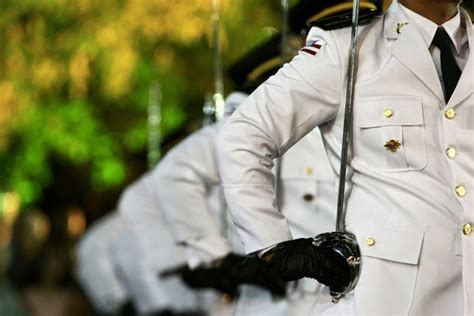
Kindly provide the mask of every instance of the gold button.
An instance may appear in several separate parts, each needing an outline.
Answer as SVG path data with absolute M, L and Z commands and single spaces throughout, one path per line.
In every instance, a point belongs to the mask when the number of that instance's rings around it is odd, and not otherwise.
M 446 154 L 449 159 L 454 159 L 457 153 L 456 154 L 456 149 L 453 147 L 451 146 L 446 149 Z
M 472 225 L 468 223 L 464 225 L 463 226 L 463 233 L 466 237 L 467 236 L 471 235 L 472 231 Z
M 455 187 L 456 194 L 460 197 L 464 197 L 466 195 L 466 191 L 463 185 L 459 185 Z
M 455 117 L 456 113 L 454 109 L 452 108 L 450 108 L 446 110 L 444 114 L 447 119 L 453 119 Z
M 312 175 L 313 173 L 313 168 L 309 167 L 305 168 L 305 173 L 308 175 Z
M 307 193 L 303 195 L 303 197 L 304 201 L 309 202 L 310 202 L 314 199 L 314 195 L 310 194 L 311 193 Z
M 371 237 L 370 237 L 368 238 L 367 238 L 366 242 L 367 246 L 369 246 L 370 247 L 375 245 L 375 239 Z
M 392 117 L 393 115 L 393 111 L 391 109 L 387 108 L 385 108 L 383 114 L 384 112 L 384 116 L 388 118 Z

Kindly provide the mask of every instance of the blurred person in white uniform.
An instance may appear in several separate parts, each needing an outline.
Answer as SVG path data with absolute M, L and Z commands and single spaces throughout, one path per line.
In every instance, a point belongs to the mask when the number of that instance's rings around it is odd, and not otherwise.
M 101 218 L 88 229 L 79 243 L 77 251 L 76 278 L 97 312 L 106 315 L 127 315 L 131 313 L 138 315 L 203 315 L 207 307 L 202 305 L 208 302 L 201 301 L 200 295 L 186 286 L 179 276 L 172 276 L 165 278 L 159 278 L 159 264 L 149 260 L 160 260 L 152 257 L 158 252 L 166 253 L 174 258 L 174 262 L 179 265 L 180 253 L 172 252 L 176 247 L 173 242 L 166 238 L 166 230 L 156 226 L 156 222 L 152 222 L 153 226 L 141 227 L 141 237 L 160 242 L 154 244 L 143 243 L 142 239 L 137 237 L 124 216 L 114 211 Z M 127 203 L 130 195 L 135 190 L 133 185 L 125 191 L 121 203 Z M 207 299 L 204 293 L 202 298 Z
M 242 91 L 234 91 L 225 100 L 225 114 L 222 120 L 198 130 L 172 149 L 161 161 L 153 172 L 154 181 L 157 187 L 157 199 L 176 241 L 185 249 L 187 263 L 190 268 L 184 275 L 185 280 L 197 288 L 215 288 L 234 296 L 242 284 L 254 283 L 257 289 L 268 288 L 276 294 L 283 295 L 285 291 L 285 282 L 269 274 L 258 260 L 252 259 L 244 260 L 242 247 L 226 210 L 215 159 L 214 148 L 214 142 L 217 134 L 227 118 L 248 95 Z M 277 58 L 277 67 L 279 64 L 279 54 L 280 36 L 276 36 L 266 48 Z M 259 298 L 247 303 L 251 305 L 259 304 Z M 274 65 L 270 71 L 276 72 Z M 272 294 L 266 294 L 270 299 Z M 265 294 L 270 292 L 265 290 Z
M 169 228 L 174 235 L 176 241 L 185 251 L 187 264 L 191 269 L 184 274 L 184 279 L 194 286 L 203 288 L 212 287 L 229 294 L 234 294 L 240 284 L 249 282 L 272 288 L 281 294 L 284 288 L 283 283 L 269 276 L 261 269 L 265 267 L 257 260 L 245 260 L 245 263 L 241 262 L 245 258 L 237 254 L 243 250 L 239 246 L 237 240 L 232 240 L 232 236 L 236 237 L 224 208 L 223 197 L 219 191 L 219 184 L 216 169 L 208 168 L 215 166 L 213 146 L 216 134 L 225 120 L 205 127 L 192 134 L 171 150 L 159 163 L 152 173 L 153 182 L 156 187 L 155 193 L 158 205 L 169 224 Z M 225 117 L 231 114 L 235 109 L 248 95 L 242 92 L 233 92 L 225 99 Z M 232 242 L 236 251 L 232 254 L 228 251 Z M 193 212 L 185 211 L 202 208 L 202 212 Z M 180 180 L 169 182 L 171 173 L 173 179 Z M 200 235 L 195 238 L 187 238 L 196 234 Z M 203 181 L 198 186 L 195 181 Z M 186 209 L 182 212 L 178 207 Z
M 335 305 L 321 296 L 315 306 L 314 313 L 337 315 L 474 315 L 474 242 L 472 231 L 474 220 L 474 120 L 473 116 L 474 88 L 473 28 L 469 18 L 457 0 L 400 0 L 393 2 L 387 13 L 360 27 L 354 102 L 353 133 L 348 165 L 348 192 L 346 208 L 346 229 L 355 234 L 361 248 L 361 275 L 355 290 Z M 306 45 L 295 58 L 255 91 L 239 108 L 222 130 L 217 143 L 219 167 L 229 208 L 248 253 L 257 253 L 279 276 L 312 277 L 331 287 L 344 287 L 349 280 L 344 265 L 322 249 L 313 245 L 311 238 L 294 239 L 288 222 L 277 206 L 272 169 L 274 159 L 281 156 L 303 137 L 319 125 L 331 163 L 337 170 L 339 166 L 351 30 L 348 26 L 333 31 L 314 27 L 309 33 Z

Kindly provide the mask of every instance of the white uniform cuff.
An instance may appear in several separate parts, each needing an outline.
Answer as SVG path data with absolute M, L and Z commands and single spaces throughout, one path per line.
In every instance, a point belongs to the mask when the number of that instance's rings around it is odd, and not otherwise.
M 184 242 L 185 246 L 185 254 L 188 265 L 191 269 L 204 265 L 207 265 L 216 259 L 222 258 L 226 255 L 231 252 L 230 246 L 226 240 L 221 236 L 205 236 L 205 237 L 189 239 Z

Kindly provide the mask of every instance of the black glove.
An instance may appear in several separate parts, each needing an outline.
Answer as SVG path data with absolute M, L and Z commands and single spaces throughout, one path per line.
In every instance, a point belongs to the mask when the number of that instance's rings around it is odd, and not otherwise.
M 286 286 L 286 281 L 276 276 L 266 268 L 266 263 L 257 257 L 247 257 L 234 254 L 230 254 L 213 262 L 213 266 L 208 268 L 202 267 L 192 270 L 186 269 L 181 274 L 182 278 L 190 287 L 197 288 L 214 288 L 234 296 L 240 284 L 250 284 L 266 288 L 274 294 L 281 296 L 285 294 Z
M 231 277 L 223 273 L 221 269 L 214 267 L 199 267 L 192 270 L 188 268 L 184 269 L 181 273 L 181 277 L 184 282 L 189 286 L 193 288 L 213 288 L 220 291 L 228 294 L 232 296 L 236 294 L 239 284 L 234 281 Z
M 217 262 L 217 264 L 224 274 L 229 276 L 238 284 L 252 284 L 269 290 L 275 295 L 282 296 L 286 293 L 286 281 L 267 270 L 266 263 L 259 258 L 254 256 L 242 256 L 234 254 L 229 254 L 220 261 L 222 262 Z
M 264 253 L 260 258 L 267 263 L 267 268 L 276 275 L 288 281 L 296 280 L 305 277 L 312 278 L 328 286 L 332 289 L 344 289 L 350 282 L 350 271 L 348 263 L 338 254 L 326 248 L 318 247 L 312 244 L 313 238 L 302 238 L 280 243 L 273 248 Z

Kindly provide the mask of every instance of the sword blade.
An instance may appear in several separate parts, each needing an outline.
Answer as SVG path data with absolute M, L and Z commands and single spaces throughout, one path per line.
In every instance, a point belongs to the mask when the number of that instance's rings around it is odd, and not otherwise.
M 347 167 L 347 159 L 349 143 L 351 135 L 352 123 L 353 95 L 355 83 L 356 56 L 357 48 L 357 41 L 359 18 L 360 0 L 354 0 L 353 3 L 352 24 L 351 29 L 351 46 L 350 57 L 348 65 L 348 74 L 346 94 L 345 112 L 344 119 L 342 144 L 340 172 L 337 209 L 336 226 L 336 232 L 345 232 L 345 214 L 344 210 L 345 194 L 346 171 Z

